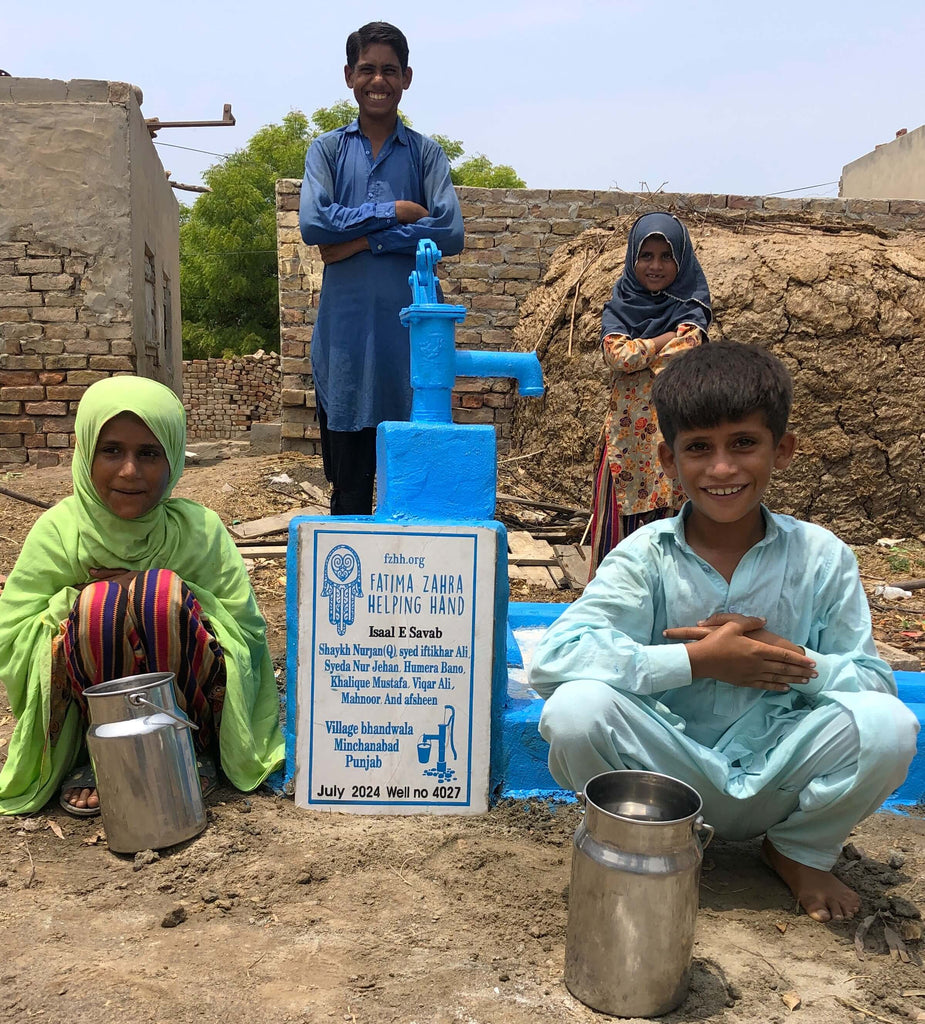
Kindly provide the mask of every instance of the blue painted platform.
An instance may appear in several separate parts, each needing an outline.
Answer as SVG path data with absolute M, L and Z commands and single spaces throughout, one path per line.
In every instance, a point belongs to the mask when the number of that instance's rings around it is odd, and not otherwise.
M 537 731 L 543 700 L 527 685 L 524 664 L 539 633 L 553 622 L 568 605 L 564 603 L 531 603 L 513 602 L 509 604 L 507 641 L 508 693 L 503 713 L 501 748 L 503 783 L 500 796 L 517 799 L 536 797 L 555 800 L 574 800 L 574 795 L 557 784 L 548 771 L 548 747 Z M 905 782 L 883 805 L 886 810 L 917 804 L 925 795 L 925 727 L 919 735 L 917 752 Z M 899 697 L 915 714 L 921 725 L 925 726 L 925 673 L 895 672 Z

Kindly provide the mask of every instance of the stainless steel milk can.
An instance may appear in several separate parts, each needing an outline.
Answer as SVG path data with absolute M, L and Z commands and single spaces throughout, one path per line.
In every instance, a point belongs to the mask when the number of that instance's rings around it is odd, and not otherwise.
M 172 673 L 160 672 L 125 677 L 89 687 L 83 691 L 88 700 L 90 720 L 87 742 L 95 773 L 103 822 L 109 847 L 115 852 L 130 853 L 173 845 L 195 836 L 204 829 L 207 821 L 190 730 L 196 728 L 178 708 L 174 694 Z
M 703 850 L 713 837 L 713 828 L 703 823 L 701 796 L 689 786 L 668 776 L 643 771 L 611 771 L 590 779 L 581 795 L 586 810 L 574 836 L 566 947 L 565 984 L 578 999 L 599 1011 L 623 1017 L 662 1015 L 679 1006 L 687 993 L 699 895 L 699 878 Z

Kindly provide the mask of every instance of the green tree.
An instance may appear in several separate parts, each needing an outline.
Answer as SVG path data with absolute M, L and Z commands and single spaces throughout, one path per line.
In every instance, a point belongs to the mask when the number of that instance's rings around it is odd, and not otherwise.
M 499 188 L 526 188 L 525 183 L 517 174 L 513 167 L 506 165 L 495 165 L 481 153 L 460 163 L 456 163 L 464 154 L 464 148 L 461 141 L 451 139 L 446 136 L 434 133 L 430 136 L 442 147 L 451 165 L 451 177 L 454 185 Z
M 358 116 L 359 109 L 357 105 L 347 100 L 342 100 L 329 107 L 316 109 L 312 116 L 312 122 L 319 133 L 331 131 L 349 124 Z M 406 118 L 402 115 L 403 120 L 409 123 Z
M 431 138 L 439 144 L 443 150 L 448 160 L 451 164 L 463 155 L 464 151 L 462 142 L 458 140 L 452 140 L 448 137 L 440 134 L 431 134 Z
M 517 174 L 511 165 L 494 165 L 484 154 L 478 154 L 451 168 L 451 177 L 455 185 L 495 188 L 525 188 L 526 184 Z
M 262 127 L 245 146 L 205 172 L 204 179 L 211 192 L 201 195 L 191 207 L 181 206 L 180 221 L 181 286 L 184 358 L 196 358 L 252 352 L 260 348 L 278 351 L 279 337 L 275 185 L 278 178 L 302 178 L 307 147 L 317 135 L 350 123 L 358 114 L 357 106 L 346 100 L 314 111 L 310 119 L 301 111 L 292 111 L 277 124 Z M 451 168 L 454 184 L 510 188 L 524 187 L 524 183 L 508 165 L 494 165 L 481 153 Z M 462 142 L 434 134 L 452 165 L 464 155 Z
M 201 196 L 191 208 L 182 208 L 180 230 L 181 284 L 184 357 L 190 358 L 251 352 L 259 348 L 278 350 L 279 342 L 275 183 L 279 177 L 301 177 L 307 145 L 318 132 L 301 112 L 286 114 L 281 124 L 262 127 L 244 148 L 207 170 L 203 178 L 212 191 Z

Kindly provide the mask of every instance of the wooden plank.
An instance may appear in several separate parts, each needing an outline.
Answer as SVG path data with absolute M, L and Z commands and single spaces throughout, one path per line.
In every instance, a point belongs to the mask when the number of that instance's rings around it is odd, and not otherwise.
M 554 558 L 555 554 L 550 545 L 545 541 L 534 538 L 528 531 L 509 531 L 508 536 L 508 545 L 510 553 L 515 557 L 540 558 Z
M 587 585 L 590 564 L 591 548 L 587 546 L 580 547 L 576 545 L 555 545 L 554 550 L 559 560 L 560 565 L 571 588 L 581 590 Z
M 889 584 L 904 590 L 911 591 L 921 589 L 925 589 L 925 579 L 916 579 L 904 581 Z
M 545 501 L 540 501 L 523 498 L 513 495 L 501 493 L 496 493 L 496 501 L 500 502 L 516 504 L 535 509 L 541 509 L 564 513 L 569 515 L 578 516 L 585 515 L 587 510 Z
M 549 566 L 547 570 L 551 577 L 556 589 L 568 589 L 570 584 L 561 567 L 557 566 Z
M 329 506 L 330 502 L 329 495 L 326 494 L 323 489 L 307 481 L 299 482 L 300 489 L 320 505 L 325 505 Z
M 546 560 L 555 559 L 555 554 L 552 548 L 547 542 L 535 539 L 527 532 L 517 531 L 508 533 L 508 545 L 510 554 L 516 563 L 519 559 L 532 560 L 543 560 L 544 565 L 517 565 L 515 578 L 522 578 L 533 584 L 556 590 L 558 585 L 552 576 Z
M 267 558 L 271 557 L 276 558 L 285 556 L 287 551 L 287 546 L 284 544 L 262 544 L 260 545 L 238 545 L 237 550 L 243 557 L 258 558 L 262 557 Z
M 267 517 L 230 526 L 230 531 L 234 536 L 244 539 L 248 539 L 285 531 L 294 517 L 305 515 L 324 515 L 328 514 L 328 509 L 319 509 L 319 506 L 308 506 L 288 511 L 279 515 Z

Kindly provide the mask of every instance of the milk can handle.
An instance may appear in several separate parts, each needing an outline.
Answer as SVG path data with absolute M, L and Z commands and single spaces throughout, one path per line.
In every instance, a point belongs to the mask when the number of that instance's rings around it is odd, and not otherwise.
M 693 829 L 698 835 L 702 849 L 706 849 L 714 836 L 715 832 L 714 827 L 704 822 L 702 817 L 698 816 L 693 823 Z
M 166 715 L 182 726 L 197 730 L 200 727 L 186 718 L 182 718 L 168 710 L 158 706 L 144 698 L 141 694 L 130 694 L 128 698 L 130 704 L 134 706 L 147 706 L 153 709 L 157 712 Z

